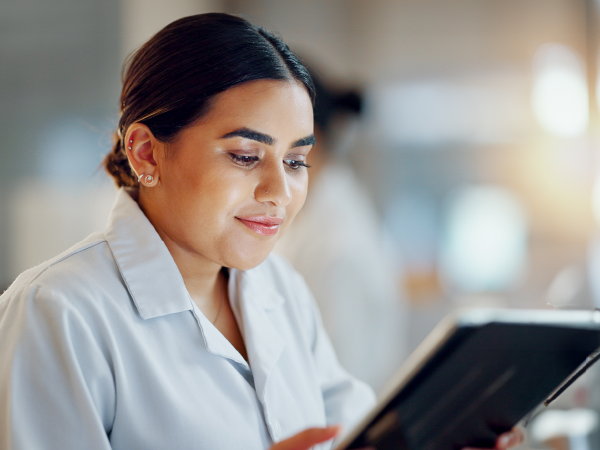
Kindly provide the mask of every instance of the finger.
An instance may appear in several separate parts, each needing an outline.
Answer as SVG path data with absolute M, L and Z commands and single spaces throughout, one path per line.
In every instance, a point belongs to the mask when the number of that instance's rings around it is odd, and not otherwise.
M 495 450 L 506 450 L 519 445 L 524 441 L 524 435 L 520 428 L 515 428 L 498 436 L 496 443 Z M 465 447 L 461 450 L 486 450 L 484 449 L 469 447 Z
M 522 431 L 518 428 L 514 428 L 510 431 L 504 433 L 497 437 L 496 444 L 496 449 L 508 449 L 520 445 L 524 440 L 524 436 Z
M 309 450 L 312 446 L 331 439 L 338 435 L 341 430 L 339 424 L 334 426 L 330 426 L 326 428 L 310 428 L 299 433 L 289 438 L 278 443 L 271 447 L 271 450 Z

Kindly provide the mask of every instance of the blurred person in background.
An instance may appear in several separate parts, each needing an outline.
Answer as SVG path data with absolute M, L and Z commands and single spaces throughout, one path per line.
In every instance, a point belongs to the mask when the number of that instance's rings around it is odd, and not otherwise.
M 407 343 L 407 311 L 399 290 L 393 262 L 384 245 L 383 227 L 373 201 L 360 183 L 352 168 L 340 155 L 339 142 L 343 141 L 341 134 L 348 130 L 348 119 L 359 117 L 363 109 L 363 97 L 357 89 L 332 89 L 333 83 L 328 83 L 308 64 L 317 91 L 314 111 L 316 144 L 311 151 L 308 161 L 311 167 L 309 192 L 306 203 L 293 224 L 276 244 L 275 251 L 286 257 L 303 276 L 314 295 L 322 315 L 324 325 L 331 339 L 341 364 L 356 377 L 370 384 L 378 392 L 405 358 Z

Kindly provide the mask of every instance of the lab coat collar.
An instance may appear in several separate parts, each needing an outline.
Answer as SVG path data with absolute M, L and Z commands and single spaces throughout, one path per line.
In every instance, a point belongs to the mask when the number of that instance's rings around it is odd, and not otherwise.
M 234 269 L 230 270 L 229 294 L 233 305 L 239 305 L 242 318 L 238 321 L 241 325 L 250 364 L 253 374 L 255 387 L 258 397 L 265 408 L 265 389 L 269 376 L 285 347 L 285 341 L 271 321 L 269 312 L 283 304 L 285 299 L 273 289 L 273 281 L 266 272 L 264 267 L 259 266 L 246 272 Z
M 241 363 L 247 364 L 232 345 L 194 305 L 188 293 L 179 270 L 165 244 L 132 197 L 135 193 L 120 189 L 110 217 L 105 236 L 138 312 L 144 320 L 189 310 L 195 311 L 208 349 L 213 353 Z M 245 342 L 258 396 L 263 402 L 267 380 L 285 346 L 285 342 L 269 318 L 269 312 L 285 303 L 282 296 L 273 288 L 272 274 L 264 267 L 259 266 L 246 272 L 231 268 L 228 288 L 233 310 L 238 312 L 238 320 Z
M 212 323 L 198 309 L 194 307 L 205 341 L 208 350 L 212 353 L 232 360 L 248 368 L 252 367 L 255 387 L 260 398 L 269 375 L 285 345 L 281 337 L 271 322 L 267 312 L 283 304 L 283 299 L 271 286 L 272 282 L 265 280 L 260 267 L 246 271 L 234 269 L 229 270 L 228 292 L 231 305 L 244 340 L 249 360 L 249 364 Z
M 105 236 L 123 278 L 140 316 L 144 319 L 148 319 L 192 309 L 192 301 L 186 289 L 180 272 L 165 244 L 132 197 L 137 191 L 129 192 L 122 188 L 118 194 L 110 216 Z

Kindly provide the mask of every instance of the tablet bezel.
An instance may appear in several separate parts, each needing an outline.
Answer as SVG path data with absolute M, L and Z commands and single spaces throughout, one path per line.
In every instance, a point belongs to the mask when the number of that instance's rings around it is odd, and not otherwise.
M 343 436 L 341 441 L 333 449 L 338 450 L 345 450 L 370 424 L 378 415 L 421 370 L 460 328 L 467 327 L 482 327 L 491 323 L 514 324 L 524 324 L 598 329 L 600 325 L 600 311 L 528 310 L 502 309 L 464 309 L 455 312 L 445 317 L 432 331 L 407 359 L 390 380 L 384 388 L 376 405 L 350 432 Z

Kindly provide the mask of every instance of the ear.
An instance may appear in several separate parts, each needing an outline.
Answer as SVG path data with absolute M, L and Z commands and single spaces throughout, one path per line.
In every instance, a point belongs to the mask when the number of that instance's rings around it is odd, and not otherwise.
M 154 184 L 158 181 L 160 174 L 160 165 L 156 162 L 161 160 L 164 152 L 164 144 L 156 139 L 153 134 L 147 126 L 141 123 L 134 123 L 128 129 L 125 138 L 125 142 L 126 152 L 130 163 L 138 177 L 143 174 L 146 176 L 151 175 L 155 181 Z

